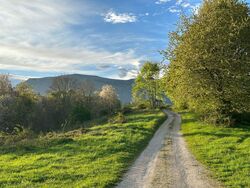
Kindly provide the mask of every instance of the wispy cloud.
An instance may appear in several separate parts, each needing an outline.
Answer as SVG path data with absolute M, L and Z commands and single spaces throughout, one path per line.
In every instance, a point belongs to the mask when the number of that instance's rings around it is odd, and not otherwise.
M 0 36 L 2 38 L 7 42 L 17 42 L 24 41 L 27 43 L 38 42 L 34 40 L 64 29 L 67 26 L 77 24 L 80 19 L 80 10 L 79 10 L 73 6 L 69 6 L 65 0 L 59 1 L 37 0 L 31 3 L 29 0 L 24 0 L 20 1 L 16 0 L 2 0 L 0 8 L 0 21 L 1 25 Z M 88 11 L 88 7 L 86 6 L 81 7 L 87 11 Z
M 177 0 L 175 4 L 175 5 L 172 6 L 168 8 L 168 11 L 172 13 L 176 13 L 178 14 L 183 11 L 184 12 L 189 11 L 187 12 L 192 12 L 196 13 L 198 8 L 200 4 L 198 3 L 199 4 L 192 3 L 188 1 L 181 0 Z
M 180 9 L 175 6 L 172 6 L 168 8 L 168 11 L 172 13 L 180 13 L 182 11 Z
M 28 70 L 44 72 L 59 71 L 67 73 L 75 72 L 80 73 L 86 73 L 86 71 L 82 71 L 81 67 L 92 65 L 95 65 L 101 67 L 105 66 L 106 67 L 117 64 L 125 66 L 129 66 L 137 68 L 138 62 L 143 58 L 136 56 L 133 50 L 122 52 L 113 53 L 106 51 L 96 51 L 92 50 L 84 49 L 73 50 L 68 48 L 50 48 L 52 49 L 46 48 L 22 47 L 2 45 L 0 48 L 0 65 L 2 69 Z
M 185 8 L 190 7 L 191 7 L 191 4 L 186 2 L 182 3 L 181 6 Z
M 170 0 L 158 0 L 154 3 L 157 4 L 162 4 L 172 1 Z
M 9 75 L 11 79 L 17 80 L 20 81 L 24 81 L 32 77 L 28 76 L 26 76 L 14 74 L 11 74 Z M 32 78 L 34 78 L 33 76 Z
M 111 10 L 107 12 L 104 17 L 104 21 L 107 22 L 115 24 L 122 23 L 130 23 L 135 22 L 137 21 L 137 17 L 134 14 L 130 13 L 117 13 L 112 10 Z
M 117 65 L 122 66 L 129 71 L 133 70 L 138 68 L 138 63 L 143 57 L 137 55 L 133 49 L 129 49 L 120 51 L 112 51 L 102 48 L 99 43 L 98 45 L 86 36 L 80 38 L 75 36 L 71 28 L 73 26 L 83 25 L 88 21 L 88 17 L 92 15 L 100 15 L 100 13 L 96 14 L 93 7 L 81 1 L 81 6 L 65 0 L 37 0 L 31 3 L 29 0 L 1 0 L 0 13 L 0 22 L 1 26 L 0 33 L 0 70 L 11 70 L 50 73 L 54 72 L 71 73 L 94 74 L 104 73 L 108 70 L 112 68 L 114 73 L 118 75 L 119 70 Z M 118 14 L 114 12 L 109 12 L 106 16 L 106 21 L 113 23 L 118 23 L 135 22 L 137 19 L 135 15 L 128 13 Z M 19 75 L 20 76 L 13 76 L 13 79 L 23 80 L 28 77 Z M 123 78 L 129 78 L 129 74 Z

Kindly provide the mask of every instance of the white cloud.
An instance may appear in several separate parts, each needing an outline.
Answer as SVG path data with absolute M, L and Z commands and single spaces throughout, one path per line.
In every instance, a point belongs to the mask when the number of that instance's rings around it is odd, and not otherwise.
M 30 78 L 34 78 L 35 77 L 25 76 L 13 74 L 11 74 L 9 75 L 11 79 L 17 80 L 20 81 L 24 81 Z
M 182 11 L 174 6 L 173 6 L 169 8 L 168 7 L 168 11 L 172 13 L 180 13 Z
M 177 0 L 174 6 L 169 7 L 168 10 L 168 11 L 172 13 L 176 13 L 178 14 L 183 11 L 183 12 L 188 11 L 193 11 L 196 15 L 197 13 L 198 10 L 197 10 L 199 6 L 199 4 L 195 4 L 182 0 Z
M 85 49 L 53 48 L 45 48 L 23 47 L 19 47 L 11 45 L 0 45 L 0 65 L 1 69 L 27 70 L 33 71 L 48 72 L 52 72 L 56 71 L 60 72 L 71 73 L 73 72 L 86 74 L 86 71 L 82 71 L 81 67 L 92 65 L 99 66 L 103 65 L 105 62 L 105 65 L 116 65 L 117 63 L 120 65 L 132 67 L 136 69 L 138 68 L 138 62 L 144 57 L 137 57 L 132 49 L 125 52 L 119 52 L 113 53 L 106 51 L 97 51 Z
M 177 0 L 176 5 L 179 5 L 183 3 L 183 0 Z
M 137 17 L 134 14 L 130 13 L 122 13 L 120 14 L 115 12 L 111 10 L 109 12 L 108 11 L 104 17 L 104 21 L 107 22 L 109 22 L 114 24 L 123 23 L 130 23 L 135 22 L 137 21 Z
M 30 0 L 0 0 L 0 23 L 1 27 L 0 32 L 0 70 L 21 70 L 35 72 L 45 72 L 92 74 L 103 73 L 104 69 L 88 69 L 85 67 L 106 65 L 112 66 L 120 64 L 127 68 L 132 69 L 137 68 L 137 62 L 144 58 L 135 54 L 134 50 L 130 50 L 119 52 L 112 52 L 108 50 L 104 50 L 95 44 L 87 37 L 77 38 L 70 29 L 71 25 L 83 24 L 88 21 L 88 16 L 96 14 L 96 7 L 92 7 L 81 0 L 81 7 L 67 0 L 37 0 L 31 3 Z M 123 23 L 136 21 L 135 15 L 124 13 L 126 14 L 115 14 L 110 16 L 110 21 Z M 27 77 L 16 76 L 15 78 L 24 79 Z
M 176 7 L 180 7 L 187 10 L 192 10 L 196 12 L 198 10 L 196 10 L 199 6 L 200 4 L 199 3 L 197 4 L 192 3 L 185 1 L 181 0 L 177 0 L 176 5 L 175 3 Z
M 37 0 L 31 3 L 29 0 L 21 0 L 23 1 L 15 0 L 1 0 L 0 13 L 0 22 L 1 24 L 0 37 L 9 42 L 17 42 L 24 41 L 27 43 L 35 42 L 33 38 L 40 38 L 45 36 L 56 31 L 59 31 L 65 27 L 66 25 L 77 24 L 79 20 L 78 18 L 80 14 L 79 10 L 76 10 L 74 6 L 69 6 L 65 0 L 61 1 L 55 0 L 56 1 L 41 0 Z M 87 11 L 87 6 L 82 8 Z
M 200 4 L 201 3 L 198 3 L 196 4 L 191 7 L 193 12 L 195 12 L 193 13 L 197 15 L 199 10 Z
M 172 1 L 170 0 L 159 0 L 154 3 L 156 4 L 162 4 Z
M 192 7 L 193 6 L 189 3 L 185 2 L 180 5 L 184 8 Z

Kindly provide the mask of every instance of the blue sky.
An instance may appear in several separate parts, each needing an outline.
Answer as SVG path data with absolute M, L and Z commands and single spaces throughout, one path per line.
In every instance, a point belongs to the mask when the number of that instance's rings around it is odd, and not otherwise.
M 0 0 L 0 22 L 1 26 L 0 31 L 0 73 L 9 73 L 15 79 L 22 80 L 32 77 L 37 77 L 52 76 L 61 74 L 76 73 L 102 76 L 103 77 L 122 79 L 129 79 L 135 77 L 140 67 L 145 60 L 161 61 L 163 57 L 157 52 L 166 48 L 168 41 L 168 33 L 174 29 L 179 16 L 180 12 L 189 13 L 199 6 L 200 1 L 194 0 L 128 0 L 124 1 L 120 0 L 36 0 L 31 2 L 30 0 Z

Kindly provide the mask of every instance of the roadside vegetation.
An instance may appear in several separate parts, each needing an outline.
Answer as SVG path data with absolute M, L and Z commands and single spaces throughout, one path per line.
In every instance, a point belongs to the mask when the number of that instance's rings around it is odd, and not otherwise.
M 61 133 L 50 132 L 35 138 L 29 138 L 25 137 L 17 142 L 10 140 L 16 135 L 6 137 L 2 136 L 2 144 L 0 147 L 0 187 L 80 187 L 108 187 L 113 186 L 118 182 L 122 175 L 138 154 L 142 151 L 149 141 L 157 128 L 165 120 L 165 115 L 161 111 L 139 110 L 131 112 L 128 112 L 123 115 L 113 116 L 110 123 L 100 124 L 87 129 L 82 128 L 67 132 Z M 122 120 L 123 123 L 117 123 Z
M 198 10 L 192 16 L 181 16 L 178 26 L 176 31 L 170 33 L 170 40 L 168 49 L 162 52 L 165 57 L 170 63 L 165 70 L 165 73 L 163 77 L 167 94 L 174 103 L 174 108 L 178 111 L 195 112 L 193 113 L 182 113 L 182 132 L 187 142 L 190 149 L 197 159 L 206 166 L 219 181 L 227 187 L 250 187 L 250 151 L 249 147 L 250 143 L 250 62 L 250 12 L 249 5 L 243 1 L 235 0 L 213 0 L 209 1 L 204 1 Z
M 162 53 L 171 62 L 165 71 L 165 87 L 168 95 L 172 100 L 177 108 L 182 109 L 186 109 L 199 113 L 204 121 L 219 125 L 221 124 L 229 126 L 237 126 L 239 121 L 250 121 L 250 74 L 250 12 L 249 5 L 242 1 L 238 0 L 212 0 L 210 1 L 204 1 L 198 10 L 192 16 L 182 16 L 175 32 L 170 33 L 170 41 L 168 49 Z
M 162 68 L 160 64 L 159 63 L 147 61 L 143 64 L 137 77 L 136 77 L 134 86 L 132 90 L 133 100 L 133 104 L 142 108 L 148 108 L 152 109 L 159 108 L 164 108 L 168 105 L 171 105 L 168 103 L 166 103 L 166 98 L 167 98 L 164 93 L 165 93 L 164 82 L 160 75 Z
M 105 85 L 99 90 L 95 89 L 92 83 L 86 81 L 80 83 L 73 79 L 66 76 L 62 76 L 55 78 L 47 95 L 43 96 L 34 92 L 30 86 L 25 83 L 19 83 L 16 87 L 12 87 L 8 75 L 0 75 L 0 132 L 8 134 L 18 134 L 24 131 L 30 131 L 36 133 L 42 132 L 59 131 L 71 130 L 75 128 L 84 126 L 89 121 L 111 115 L 120 110 L 121 106 L 118 96 L 114 88 L 109 85 Z
M 196 115 L 193 113 L 182 113 L 182 132 L 184 137 L 188 144 L 188 146 L 197 159 L 202 163 L 210 170 L 212 171 L 212 175 L 221 182 L 227 187 L 239 188 L 242 187 L 250 187 L 250 147 L 250 124 L 237 124 L 236 128 L 220 127 L 216 126 L 212 124 L 206 124 L 198 120 Z

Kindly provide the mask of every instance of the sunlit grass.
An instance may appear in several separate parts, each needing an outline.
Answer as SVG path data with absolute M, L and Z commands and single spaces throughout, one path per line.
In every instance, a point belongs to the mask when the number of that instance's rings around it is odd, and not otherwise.
M 207 125 L 201 122 L 197 121 L 194 114 L 190 113 L 182 114 L 182 132 L 191 150 L 199 161 L 200 161 L 211 170 L 214 176 L 227 187 L 231 187 L 235 188 L 240 187 L 250 187 L 250 125 L 237 125 L 237 128 L 225 128 L 211 125 Z
M 45 136 L 38 139 L 25 141 L 12 146 L 7 145 L 0 147 L 0 187 L 91 187 L 111 187 L 116 184 L 123 173 L 139 153 L 147 144 L 158 126 L 165 118 L 164 113 L 159 112 L 139 112 L 126 115 L 127 123 L 121 124 L 106 124 L 93 127 L 83 134 L 55 134 Z

